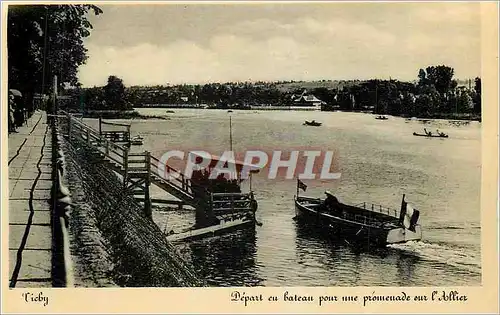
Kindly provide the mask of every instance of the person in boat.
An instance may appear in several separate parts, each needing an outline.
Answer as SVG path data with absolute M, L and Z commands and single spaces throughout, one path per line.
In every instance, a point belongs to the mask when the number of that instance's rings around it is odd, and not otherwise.
M 336 212 L 340 211 L 339 202 L 337 198 L 329 191 L 325 191 L 326 199 L 324 200 L 323 207 L 325 209 L 329 212 L 335 213 Z
M 446 136 L 445 135 L 444 132 L 440 132 L 437 128 L 436 130 L 437 134 L 442 137 Z
M 432 132 L 431 131 L 427 131 L 425 127 L 424 130 L 424 131 L 427 136 L 432 136 Z

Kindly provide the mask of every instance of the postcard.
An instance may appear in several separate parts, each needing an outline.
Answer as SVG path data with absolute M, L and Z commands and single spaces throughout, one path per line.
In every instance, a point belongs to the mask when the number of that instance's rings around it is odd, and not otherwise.
M 498 2 L 218 1 L 139 2 L 111 1 L 65 2 L 3 2 L 2 7 L 2 312 L 10 313 L 425 313 L 498 312 Z

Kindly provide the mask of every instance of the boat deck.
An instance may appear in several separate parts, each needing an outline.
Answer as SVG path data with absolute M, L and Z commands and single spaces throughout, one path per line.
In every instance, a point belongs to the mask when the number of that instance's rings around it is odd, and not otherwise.
M 365 202 L 352 206 L 340 204 L 342 209 L 336 210 L 329 210 L 321 213 L 321 215 L 332 218 L 336 218 L 365 225 L 380 227 L 397 227 L 399 222 L 399 211 L 394 209 L 370 203 Z M 321 199 L 306 197 L 300 197 L 296 200 L 302 205 L 315 211 L 320 207 L 323 201 Z

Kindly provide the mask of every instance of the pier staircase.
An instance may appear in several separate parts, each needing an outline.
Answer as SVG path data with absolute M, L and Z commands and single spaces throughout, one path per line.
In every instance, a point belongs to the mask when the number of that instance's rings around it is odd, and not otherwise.
M 253 213 L 256 209 L 256 203 L 253 197 L 253 193 L 211 193 L 205 188 L 195 184 L 181 172 L 163 163 L 147 151 L 140 153 L 129 153 L 129 146 L 116 143 L 108 136 L 94 129 L 68 113 L 62 112 L 58 117 L 63 117 L 67 120 L 67 124 L 60 124 L 67 126 L 66 135 L 70 142 L 75 141 L 83 142 L 93 149 L 101 158 L 103 163 L 122 177 L 124 189 L 144 203 L 144 210 L 147 216 L 151 216 L 150 183 L 155 185 L 184 203 L 191 206 L 197 210 L 197 216 L 213 218 L 211 224 L 217 224 L 231 220 L 246 219 L 249 213 Z

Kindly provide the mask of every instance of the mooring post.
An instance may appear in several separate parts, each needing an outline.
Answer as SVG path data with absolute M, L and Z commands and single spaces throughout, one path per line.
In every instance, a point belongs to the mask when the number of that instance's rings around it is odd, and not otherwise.
M 90 144 L 90 130 L 88 129 L 86 129 L 86 136 L 87 140 L 86 138 L 88 144 Z
M 151 204 L 150 194 L 149 189 L 151 177 L 151 162 L 150 153 L 149 151 L 145 151 L 145 160 L 147 173 L 146 174 L 145 186 L 144 193 L 145 191 L 144 207 L 145 215 L 150 218 L 152 217 Z
M 102 133 L 102 128 L 101 123 L 102 125 L 102 119 L 100 115 L 99 118 L 99 137 L 101 137 Z

